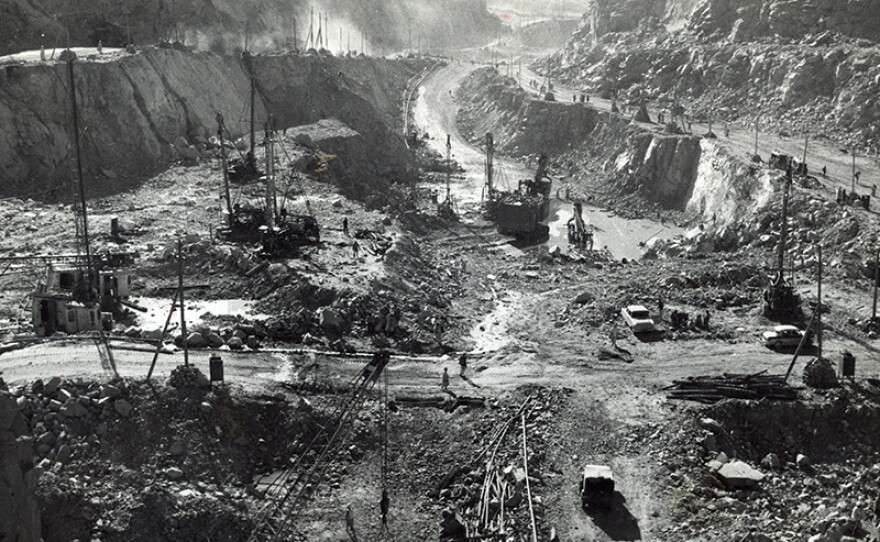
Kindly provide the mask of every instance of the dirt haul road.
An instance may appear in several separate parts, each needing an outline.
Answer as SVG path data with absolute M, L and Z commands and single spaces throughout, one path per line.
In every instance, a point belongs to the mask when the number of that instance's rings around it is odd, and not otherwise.
M 807 162 L 810 174 L 820 179 L 825 193 L 833 197 L 838 186 L 849 191 L 853 188 L 853 157 L 849 150 L 841 149 L 838 144 L 814 140 L 807 142 Z M 754 119 L 745 123 L 741 122 L 729 126 L 729 136 L 724 135 L 725 125 L 721 122 L 712 124 L 712 131 L 719 137 L 715 141 L 722 147 L 731 150 L 733 155 L 747 161 L 755 152 L 755 140 Z M 765 162 L 769 161 L 771 151 L 790 155 L 800 161 L 803 157 L 805 141 L 801 135 L 788 136 L 762 131 L 759 118 L 758 153 Z M 880 165 L 876 159 L 857 155 L 855 161 L 855 171 L 861 173 L 855 185 L 856 192 L 863 194 L 870 193 L 873 185 L 880 183 Z M 538 89 L 532 88 L 529 81 L 534 81 L 540 86 L 547 79 L 523 65 L 521 85 L 526 91 L 538 95 Z M 557 101 L 567 102 L 576 94 L 580 97 L 581 91 L 554 81 L 554 94 Z M 611 111 L 611 101 L 592 95 L 587 106 L 604 111 Z M 692 122 L 693 134 L 702 135 L 709 132 L 709 125 L 703 122 Z M 653 121 L 657 120 L 659 111 L 648 104 L 649 113 Z M 643 128 L 660 130 L 659 124 L 640 123 Z M 822 166 L 827 167 L 827 179 L 821 176 Z
M 435 152 L 446 155 L 446 134 L 450 135 L 451 157 L 465 171 L 451 178 L 451 191 L 461 211 L 476 212 L 481 201 L 485 182 L 485 148 L 472 145 L 460 134 L 456 122 L 457 106 L 455 94 L 463 79 L 480 67 L 478 64 L 452 64 L 435 72 L 423 82 L 414 110 L 414 119 L 421 132 L 430 135 L 428 143 Z M 627 220 L 599 208 L 584 205 L 584 219 L 595 231 L 595 248 L 606 247 L 614 258 L 638 259 L 645 251 L 639 244 L 654 238 L 670 239 L 682 233 L 682 229 L 648 220 Z M 546 245 L 559 247 L 564 253 L 568 250 L 567 223 L 572 216 L 571 203 L 560 198 L 552 202 L 550 224 L 550 237 Z M 518 161 L 495 155 L 495 183 L 502 190 L 516 189 L 519 180 L 534 177 L 534 171 Z M 428 185 L 442 194 L 445 190 L 445 184 Z M 546 151 L 552 154 L 552 148 Z

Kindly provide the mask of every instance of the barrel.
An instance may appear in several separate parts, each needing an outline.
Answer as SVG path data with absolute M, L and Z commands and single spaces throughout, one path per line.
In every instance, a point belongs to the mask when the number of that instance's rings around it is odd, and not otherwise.
M 839 373 L 840 377 L 855 377 L 855 356 L 846 350 L 843 354 L 839 363 Z
M 211 382 L 224 382 L 224 375 L 223 362 L 221 357 L 217 354 L 213 354 L 209 359 L 209 373 Z

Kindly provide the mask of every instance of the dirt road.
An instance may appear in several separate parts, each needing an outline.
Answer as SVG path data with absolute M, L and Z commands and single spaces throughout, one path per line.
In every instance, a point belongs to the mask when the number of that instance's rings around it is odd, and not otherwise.
M 471 145 L 460 133 L 456 124 L 457 105 L 454 95 L 462 80 L 481 66 L 453 63 L 429 76 L 422 85 L 414 110 L 415 122 L 422 132 L 430 135 L 429 146 L 444 157 L 446 153 L 446 134 L 450 134 L 451 156 L 464 170 L 463 174 L 451 176 L 451 191 L 461 211 L 476 211 L 481 201 L 485 179 L 485 149 Z M 683 229 L 649 220 L 627 220 L 605 210 L 584 205 L 584 219 L 594 230 L 596 250 L 605 246 L 614 258 L 638 259 L 645 251 L 641 244 L 653 238 L 669 239 L 684 233 Z M 563 200 L 554 200 L 550 222 L 550 236 L 545 245 L 550 247 L 557 246 L 564 252 L 568 252 L 567 223 L 572 217 L 571 203 Z M 518 161 L 496 156 L 494 161 L 496 181 L 501 190 L 515 189 L 519 179 L 532 178 L 535 172 Z M 441 193 L 445 193 L 445 184 L 435 184 L 430 187 Z

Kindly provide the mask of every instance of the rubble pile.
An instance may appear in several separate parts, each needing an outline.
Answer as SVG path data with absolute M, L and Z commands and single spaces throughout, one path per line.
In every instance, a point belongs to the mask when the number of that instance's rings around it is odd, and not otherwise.
M 174 388 L 183 389 L 202 389 L 210 387 L 210 383 L 207 378 L 198 368 L 193 365 L 179 365 L 173 369 L 167 381 L 167 385 Z
M 811 388 L 820 389 L 828 389 L 838 387 L 839 383 L 835 369 L 831 362 L 824 358 L 815 357 L 804 366 L 803 375 L 803 380 L 804 384 Z
M 880 523 L 880 466 L 880 449 L 873 434 L 880 426 L 880 409 L 875 401 L 867 401 L 848 390 L 835 390 L 800 401 L 782 402 L 727 400 L 708 408 L 695 410 L 692 420 L 682 425 L 671 441 L 663 443 L 666 469 L 680 504 L 676 513 L 678 524 L 670 527 L 665 539 L 683 540 L 704 534 L 725 532 L 727 537 L 736 540 L 810 540 L 816 542 L 843 540 L 871 540 L 869 533 Z
M 22 417 L 21 430 L 33 440 L 36 468 L 42 478 L 36 494 L 42 511 L 43 539 L 51 542 L 76 538 L 107 541 L 196 539 L 200 536 L 230 542 L 247 538 L 255 503 L 250 488 L 255 474 L 277 470 L 289 461 L 291 442 L 307 440 L 316 425 L 329 423 L 319 403 L 304 410 L 282 398 L 263 395 L 254 398 L 222 388 L 207 389 L 197 369 L 180 367 L 173 372 L 167 388 L 119 380 L 109 383 L 66 380 L 56 377 L 12 389 L 10 400 Z

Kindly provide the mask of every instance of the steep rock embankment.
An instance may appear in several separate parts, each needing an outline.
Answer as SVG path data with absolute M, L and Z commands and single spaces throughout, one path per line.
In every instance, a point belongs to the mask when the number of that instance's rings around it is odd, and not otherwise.
M 713 216 L 722 223 L 732 222 L 764 205 L 772 193 L 770 178 L 727 152 L 711 140 L 689 135 L 670 135 L 651 129 L 649 125 L 635 123 L 622 115 L 597 110 L 587 105 L 539 100 L 524 91 L 511 79 L 503 77 L 491 68 L 478 70 L 463 82 L 458 94 L 463 104 L 457 118 L 462 132 L 476 144 L 486 132 L 492 132 L 499 152 L 515 156 L 547 153 L 556 167 L 568 169 L 576 187 L 581 186 L 600 194 L 634 194 L 665 209 L 687 212 L 692 215 Z
M 537 64 L 540 69 L 578 88 L 591 88 L 608 97 L 617 94 L 622 100 L 648 98 L 657 108 L 682 100 L 690 116 L 752 122 L 754 111 L 762 110 L 767 127 L 830 136 L 845 144 L 878 149 L 880 130 L 880 46 L 880 3 L 863 0 L 840 1 L 726 0 L 626 0 L 622 2 L 595 1 L 565 48 Z
M 135 54 L 94 57 L 77 61 L 74 66 L 79 110 L 83 164 L 91 193 L 120 190 L 161 170 L 177 159 L 182 147 L 192 144 L 203 156 L 208 137 L 216 132 L 216 113 L 223 113 L 234 138 L 241 135 L 248 127 L 250 78 L 240 58 L 166 48 L 148 48 Z M 329 59 L 315 55 L 256 55 L 253 63 L 257 81 L 256 120 L 259 130 L 269 113 L 277 117 L 279 129 L 335 117 L 364 136 L 376 150 L 374 159 L 388 161 L 392 181 L 407 178 L 409 165 L 402 139 L 397 135 L 397 104 L 406 82 L 421 67 L 419 63 L 360 58 Z M 0 131 L 0 195 L 30 196 L 51 199 L 68 197 L 75 165 L 67 64 L 52 62 L 0 68 L 0 125 L 11 128 Z

